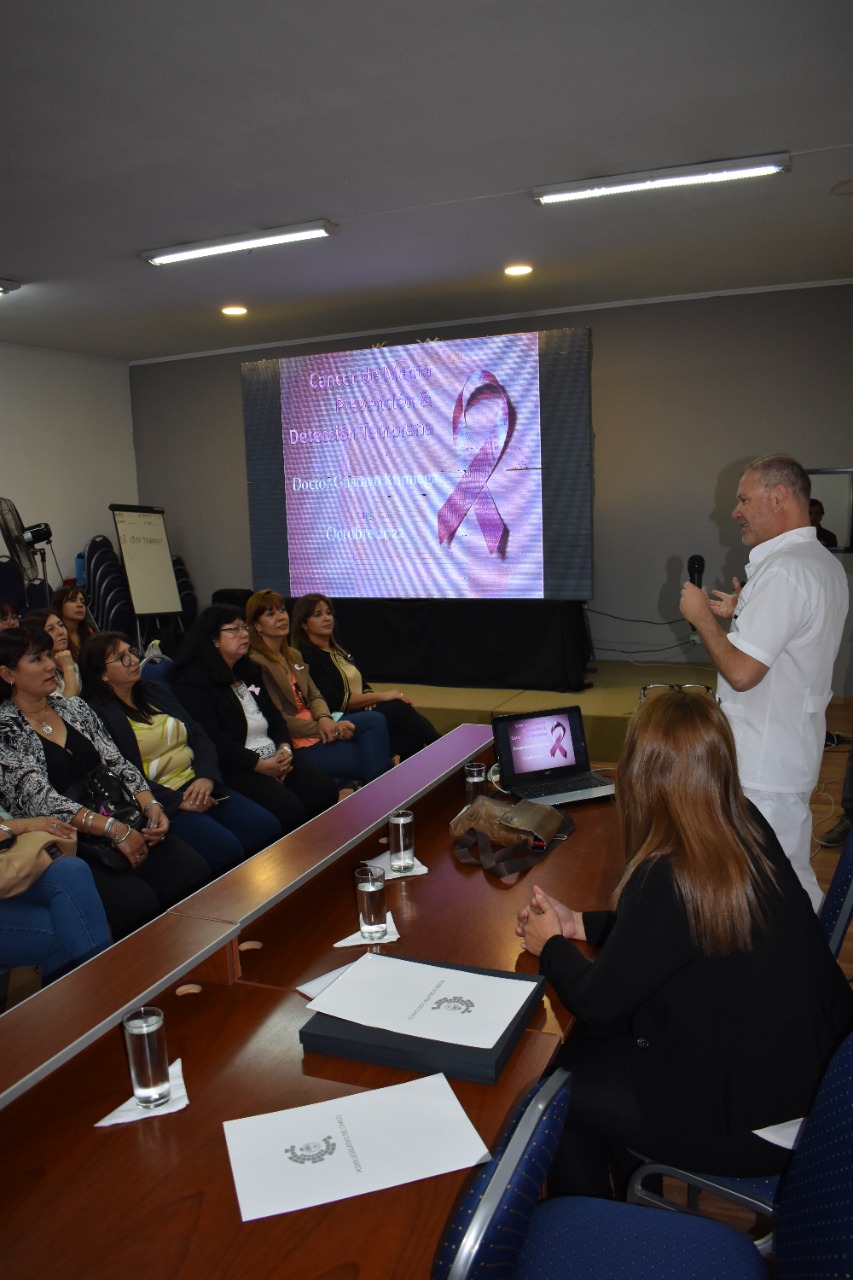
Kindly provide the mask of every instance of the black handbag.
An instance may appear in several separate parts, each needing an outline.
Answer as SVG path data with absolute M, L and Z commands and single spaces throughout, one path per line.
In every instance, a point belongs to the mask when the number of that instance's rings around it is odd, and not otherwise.
M 145 824 L 145 815 L 138 805 L 134 796 L 130 795 L 120 777 L 102 763 L 90 770 L 86 776 L 73 784 L 66 792 L 68 798 L 101 815 L 115 817 L 118 822 L 135 830 L 141 829 Z M 78 856 L 88 863 L 101 866 L 116 872 L 128 872 L 133 870 L 129 862 L 108 839 L 81 833 L 78 839 Z

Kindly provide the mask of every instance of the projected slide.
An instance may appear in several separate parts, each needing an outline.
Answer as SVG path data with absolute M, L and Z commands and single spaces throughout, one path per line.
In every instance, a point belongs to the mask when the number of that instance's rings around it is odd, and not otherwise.
M 246 363 L 242 367 L 254 580 L 292 597 L 316 590 L 337 598 L 482 599 L 587 599 L 591 592 L 591 434 L 589 380 L 590 341 L 587 329 L 557 329 L 314 353 Z
M 512 335 L 291 358 L 280 361 L 283 453 L 291 591 L 295 596 L 318 588 L 334 596 L 427 597 L 543 596 L 541 472 L 537 334 Z

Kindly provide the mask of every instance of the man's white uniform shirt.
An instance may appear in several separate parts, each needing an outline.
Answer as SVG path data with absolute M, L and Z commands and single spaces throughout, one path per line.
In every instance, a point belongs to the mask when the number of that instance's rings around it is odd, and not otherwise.
M 832 673 L 848 608 L 848 578 L 837 559 L 818 542 L 813 526 L 786 532 L 753 548 L 728 638 L 733 645 L 769 668 L 757 686 L 745 692 L 736 692 L 720 674 L 716 691 L 734 734 L 742 786 L 763 791 L 810 792 L 817 781 L 825 737 L 825 710 L 831 696 Z

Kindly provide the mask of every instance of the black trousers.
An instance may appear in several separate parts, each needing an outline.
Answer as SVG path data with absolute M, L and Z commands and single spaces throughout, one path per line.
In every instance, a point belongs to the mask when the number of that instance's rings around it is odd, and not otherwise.
M 631 1175 L 640 1162 L 631 1152 L 690 1170 L 732 1176 L 764 1176 L 783 1172 L 791 1153 L 759 1138 L 748 1130 L 734 1134 L 693 1132 L 667 1116 L 648 1116 L 637 1102 L 632 1083 L 624 1033 L 614 1034 L 580 1029 L 563 1048 L 558 1064 L 572 1072 L 569 1111 L 564 1131 L 548 1180 L 548 1195 L 585 1195 L 603 1198 L 623 1198 Z M 685 1080 L 682 1085 L 688 1098 L 693 1082 Z
M 269 776 L 250 771 L 225 774 L 225 783 L 275 815 L 281 824 L 282 834 L 287 834 L 335 804 L 338 798 L 338 788 L 333 779 L 314 766 L 300 759 L 301 752 L 297 752 L 290 772 L 283 783 Z
M 93 856 L 87 856 L 85 840 L 78 840 L 78 855 L 88 862 L 108 920 L 113 941 L 117 941 L 153 919 L 158 915 L 199 888 L 210 879 L 211 870 L 202 855 L 178 838 L 170 834 L 161 841 L 149 847 L 148 855 L 140 867 L 114 870 L 106 867 Z
M 440 735 L 428 719 L 421 714 L 411 705 L 399 699 L 377 703 L 376 708 L 387 720 L 392 755 L 398 755 L 401 760 L 407 759 L 425 746 L 439 739 Z

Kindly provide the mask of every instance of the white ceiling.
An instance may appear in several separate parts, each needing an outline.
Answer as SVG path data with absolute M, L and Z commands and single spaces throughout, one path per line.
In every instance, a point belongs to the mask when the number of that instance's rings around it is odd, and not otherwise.
M 135 360 L 337 334 L 655 298 L 853 279 L 853 4 L 844 0 L 375 0 L 28 0 L 3 6 L 0 29 L 0 276 L 24 281 L 21 290 L 0 299 L 0 341 Z M 529 188 L 573 179 L 777 151 L 792 152 L 793 172 L 758 181 L 541 208 Z M 329 239 L 158 269 L 142 260 L 142 250 L 320 218 L 336 221 L 341 233 Z M 501 269 L 519 259 L 535 266 L 533 276 L 511 282 Z M 249 317 L 228 321 L 217 309 L 235 301 L 249 306 Z

